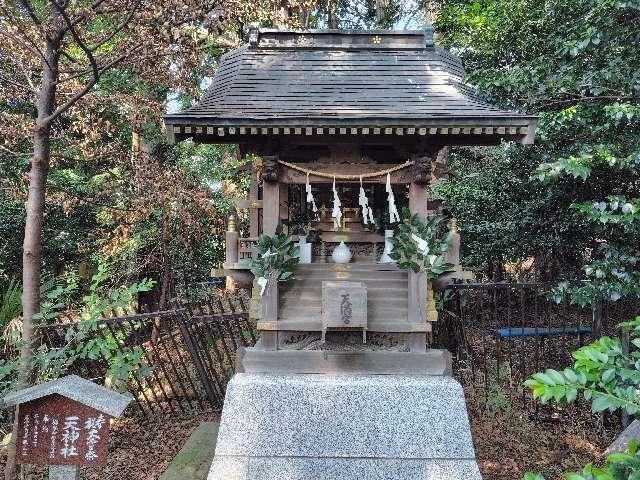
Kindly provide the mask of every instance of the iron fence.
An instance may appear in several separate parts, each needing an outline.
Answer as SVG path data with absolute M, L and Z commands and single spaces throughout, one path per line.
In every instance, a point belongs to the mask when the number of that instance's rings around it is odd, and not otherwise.
M 136 375 L 132 375 L 127 386 L 141 412 L 147 415 L 155 415 L 167 413 L 221 412 L 227 382 L 233 373 L 237 346 L 250 346 L 256 342 L 256 332 L 247 315 L 245 302 L 241 297 L 208 299 L 194 304 L 176 303 L 171 310 L 103 318 L 99 319 L 85 337 L 78 339 L 76 334 L 81 328 L 79 323 L 50 325 L 42 329 L 43 338 L 50 348 L 61 348 L 70 341 L 97 342 L 105 346 L 104 353 L 94 359 L 75 362 L 72 367 L 72 372 L 91 379 L 108 383 L 107 373 L 114 355 L 124 355 L 132 351 L 141 353 L 141 367 Z
M 72 372 L 97 381 L 105 381 L 112 355 L 134 350 L 141 352 L 145 375 L 132 376 L 127 386 L 140 410 L 148 416 L 168 413 L 221 412 L 227 383 L 234 372 L 237 347 L 255 345 L 258 333 L 248 317 L 246 297 L 226 297 L 216 296 L 198 302 L 174 303 L 171 310 L 101 318 L 83 342 L 99 341 L 109 346 L 110 351 L 93 359 L 75 362 Z M 571 363 L 571 352 L 596 338 L 590 309 L 583 309 L 565 302 L 557 304 L 544 296 L 549 285 L 520 283 L 519 284 L 458 284 L 447 287 L 439 296 L 441 315 L 435 326 L 430 346 L 447 349 L 453 353 L 454 375 L 469 389 L 486 398 L 500 396 L 509 401 L 520 400 L 527 402 L 530 398 L 521 383 L 532 374 L 547 368 L 562 368 Z M 617 302 L 603 307 L 602 331 L 608 334 L 615 333 L 615 325 L 637 313 L 637 304 Z M 60 348 L 73 337 L 79 326 L 73 323 L 48 326 L 43 329 L 43 337 L 51 348 Z
M 487 397 L 498 393 L 510 399 L 526 402 L 531 398 L 521 384 L 534 373 L 549 368 L 560 369 L 572 364 L 571 352 L 592 341 L 601 334 L 615 334 L 617 324 L 630 318 L 637 310 L 637 304 L 619 302 L 604 306 L 602 319 L 594 324 L 591 308 L 582 308 L 565 301 L 558 304 L 545 296 L 550 285 L 530 283 L 498 283 L 494 284 L 453 284 L 440 293 L 441 314 L 434 330 L 433 342 L 435 346 L 448 349 L 452 353 L 455 374 L 464 385 Z

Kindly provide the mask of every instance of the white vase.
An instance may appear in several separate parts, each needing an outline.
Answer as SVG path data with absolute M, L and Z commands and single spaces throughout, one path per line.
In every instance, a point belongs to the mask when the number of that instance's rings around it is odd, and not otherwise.
M 312 263 L 312 243 L 302 242 L 302 238 L 298 244 L 299 250 L 299 264 L 308 264 Z
M 394 230 L 385 230 L 385 244 L 383 253 L 378 263 L 396 263 L 390 256 L 393 249 L 393 245 L 391 240 L 394 235 Z
M 352 257 L 351 251 L 343 241 L 332 251 L 332 258 L 334 262 L 340 264 L 349 263 Z

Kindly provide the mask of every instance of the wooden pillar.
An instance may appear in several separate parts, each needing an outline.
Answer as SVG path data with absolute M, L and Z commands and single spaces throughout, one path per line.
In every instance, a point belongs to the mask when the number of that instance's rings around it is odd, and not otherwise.
M 262 158 L 263 198 L 262 202 L 263 222 L 263 233 L 267 235 L 274 235 L 280 218 L 280 191 L 278 155 L 264 155 Z
M 421 272 L 417 273 L 409 270 L 408 301 L 408 319 L 410 323 L 427 324 L 427 314 L 426 310 L 427 294 L 427 279 L 425 274 Z M 412 214 L 417 213 L 422 221 L 426 221 L 428 214 L 427 201 L 428 189 L 428 185 L 420 183 L 412 182 L 409 189 L 409 208 Z M 410 333 L 409 343 L 410 351 L 426 351 L 426 333 Z
M 256 239 L 259 235 L 259 216 L 260 212 L 258 172 L 255 163 L 252 167 L 252 171 L 249 194 L 249 218 L 250 222 L 249 231 L 249 236 Z
M 261 312 L 261 322 L 265 328 L 261 330 L 262 347 L 266 350 L 277 350 L 278 338 L 277 332 L 278 306 L 278 298 L 279 294 L 277 281 L 269 283 L 261 300 L 262 311 Z
M 278 159 L 277 155 L 263 155 L 262 160 L 263 196 L 262 201 L 263 223 L 263 233 L 267 235 L 275 235 L 280 218 L 280 198 L 281 186 L 278 174 Z M 261 300 L 262 305 L 261 316 L 261 342 L 264 349 L 271 350 L 277 349 L 278 291 L 278 283 L 272 279 L 268 284 Z
M 267 235 L 274 235 L 279 221 L 280 209 L 280 186 L 279 182 L 271 182 L 265 181 L 263 184 L 263 233 Z
M 289 185 L 285 183 L 280 183 L 279 200 L 279 207 L 278 220 L 280 221 L 289 219 Z M 290 233 L 286 227 L 284 230 L 285 233 Z
M 262 347 L 267 350 L 277 350 L 277 333 L 276 329 L 278 314 L 278 287 L 277 282 L 270 282 L 262 299 L 261 321 L 269 328 L 261 331 Z M 276 231 L 280 215 L 280 183 L 276 181 L 264 181 L 263 186 L 263 233 L 267 235 L 274 235 Z
M 417 213 L 422 221 L 426 221 L 428 216 L 428 185 L 426 184 L 411 182 L 409 189 L 409 208 L 412 214 Z

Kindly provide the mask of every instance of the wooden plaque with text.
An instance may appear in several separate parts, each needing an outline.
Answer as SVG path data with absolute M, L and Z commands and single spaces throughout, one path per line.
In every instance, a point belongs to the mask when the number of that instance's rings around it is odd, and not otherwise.
M 19 428 L 16 447 L 16 463 L 21 464 L 54 465 L 77 465 L 90 466 L 105 465 L 107 458 L 109 426 L 110 417 L 92 408 L 60 395 L 54 394 L 19 405 Z

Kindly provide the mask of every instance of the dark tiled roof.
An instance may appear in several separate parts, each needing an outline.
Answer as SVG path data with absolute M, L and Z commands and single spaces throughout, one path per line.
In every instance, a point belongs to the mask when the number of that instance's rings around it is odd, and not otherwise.
M 252 42 L 223 56 L 211 86 L 197 105 L 184 112 L 165 116 L 167 125 L 210 125 L 220 127 L 270 127 L 413 126 L 527 126 L 535 118 L 499 109 L 477 97 L 471 88 L 463 85 L 465 72 L 459 59 L 445 50 L 433 46 L 430 31 L 323 31 L 301 32 L 265 30 L 253 33 Z

